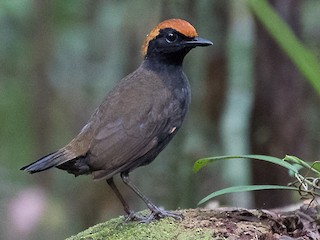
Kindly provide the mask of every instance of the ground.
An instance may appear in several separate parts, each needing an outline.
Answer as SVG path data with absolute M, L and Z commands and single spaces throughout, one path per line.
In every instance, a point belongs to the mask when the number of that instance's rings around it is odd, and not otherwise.
M 135 222 L 126 222 L 123 216 L 92 227 L 78 234 L 67 239 L 68 240 L 100 240 L 104 239 L 127 240 L 152 239 L 156 240 L 163 239 L 167 240 L 172 239 L 182 240 L 211 239 L 231 239 L 252 240 L 256 239 L 267 240 L 272 240 L 276 239 L 285 240 L 295 239 L 304 240 L 320 240 L 320 206 L 314 204 L 314 206 L 303 205 L 297 209 L 292 211 L 262 210 L 253 210 L 234 208 L 202 209 L 200 208 L 175 211 L 182 213 L 184 218 L 181 222 L 170 218 L 163 219 L 146 224 Z M 145 210 L 142 214 L 147 212 Z

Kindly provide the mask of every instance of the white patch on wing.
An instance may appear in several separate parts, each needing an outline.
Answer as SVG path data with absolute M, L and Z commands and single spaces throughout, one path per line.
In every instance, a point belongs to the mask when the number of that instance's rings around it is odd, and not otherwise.
M 80 133 L 82 133 L 86 131 L 89 127 L 90 126 L 90 122 L 88 123 L 81 129 Z
M 171 128 L 171 130 L 169 132 L 169 134 L 172 134 L 176 129 L 176 127 L 175 127 Z

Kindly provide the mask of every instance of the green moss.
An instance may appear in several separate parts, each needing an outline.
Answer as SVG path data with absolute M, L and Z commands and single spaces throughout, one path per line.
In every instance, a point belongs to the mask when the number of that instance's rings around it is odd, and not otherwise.
M 120 217 L 94 226 L 78 234 L 67 239 L 68 240 L 103 240 L 107 239 L 114 240 L 126 240 L 153 239 L 151 240 L 164 239 L 168 240 L 171 239 L 176 239 L 180 240 L 189 239 L 212 239 L 212 231 L 206 230 L 199 228 L 187 228 L 179 221 L 169 218 L 162 219 L 158 221 L 154 221 L 148 224 L 146 224 L 135 222 L 125 222 L 124 217 Z

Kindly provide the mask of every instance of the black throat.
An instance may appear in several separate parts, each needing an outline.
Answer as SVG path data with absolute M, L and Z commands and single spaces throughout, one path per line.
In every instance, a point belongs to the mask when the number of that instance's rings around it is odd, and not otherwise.
M 182 66 L 183 58 L 181 59 L 177 59 L 167 58 L 171 60 L 170 61 L 156 57 L 157 58 L 147 57 L 146 56 L 143 63 L 144 67 L 150 70 L 163 73 L 163 74 L 182 70 Z
M 185 48 L 177 52 L 173 52 L 167 53 L 169 52 L 163 53 L 165 52 L 152 51 L 148 51 L 147 55 L 145 56 L 145 60 L 151 62 L 155 65 L 157 64 L 166 65 L 182 66 L 182 65 L 184 58 L 186 55 L 191 49 L 192 48 Z

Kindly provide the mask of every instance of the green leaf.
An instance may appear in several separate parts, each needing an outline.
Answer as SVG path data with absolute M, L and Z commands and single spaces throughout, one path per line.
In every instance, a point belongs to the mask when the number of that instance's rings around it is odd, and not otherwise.
M 296 168 L 292 165 L 290 163 L 286 162 L 281 159 L 274 157 L 262 155 L 232 155 L 230 156 L 221 156 L 205 158 L 200 159 L 195 162 L 193 168 L 193 172 L 197 172 L 202 168 L 208 164 L 211 163 L 222 160 L 233 159 L 240 158 L 259 160 L 268 162 L 273 163 L 288 169 L 296 173 L 298 172 Z
M 290 190 L 299 191 L 299 188 L 286 186 L 274 185 L 248 185 L 244 186 L 235 186 L 227 188 L 222 189 L 212 193 L 207 196 L 201 200 L 199 201 L 198 205 L 200 205 L 215 197 L 226 194 L 232 193 L 249 191 L 264 190 Z
M 318 171 L 318 174 L 320 174 L 320 161 L 316 161 L 312 163 L 311 166 L 311 167 L 317 171 Z
M 223 160 L 239 158 L 244 158 L 240 155 L 238 156 L 236 155 L 230 156 L 221 156 L 213 157 L 203 158 L 198 160 L 194 163 L 193 170 L 195 172 L 197 172 L 202 168 L 208 164 L 216 161 Z
M 320 95 L 320 64 L 315 54 L 305 47 L 302 42 L 298 39 L 290 28 L 278 15 L 275 11 L 266 0 L 248 0 L 248 3 L 251 8 L 253 12 L 259 20 L 264 26 L 274 39 L 280 47 L 288 56 L 296 66 L 300 72 L 304 75 L 318 93 Z
M 318 161 L 312 162 L 314 163 L 309 163 L 300 159 L 301 158 L 295 157 L 297 156 L 286 155 L 284 159 L 282 160 L 289 162 L 293 162 L 291 163 L 297 164 L 305 168 L 309 169 L 315 173 L 319 175 L 320 175 L 320 162 Z
M 285 161 L 295 163 L 299 165 L 303 166 L 302 162 L 305 162 L 299 158 L 295 156 L 290 155 L 286 155 L 285 158 L 282 159 Z

